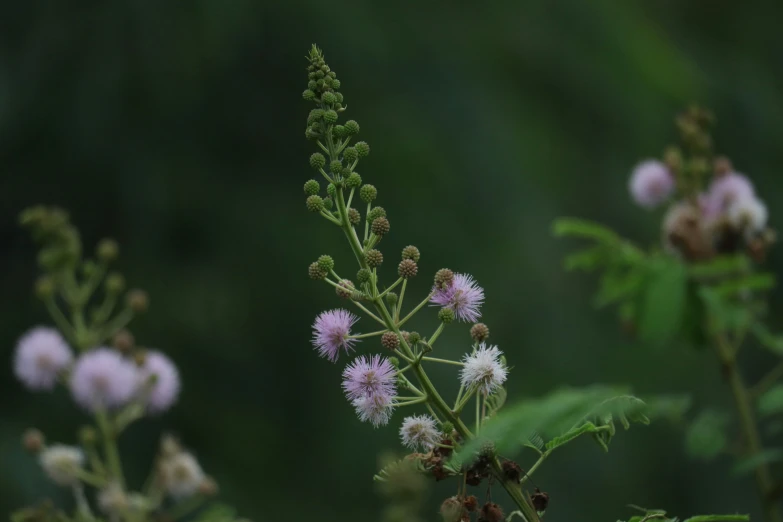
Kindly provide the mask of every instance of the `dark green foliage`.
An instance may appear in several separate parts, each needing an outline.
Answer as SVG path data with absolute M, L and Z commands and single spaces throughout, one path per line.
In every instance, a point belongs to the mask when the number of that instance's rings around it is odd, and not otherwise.
M 686 449 L 689 455 L 700 460 L 711 460 L 723 452 L 727 445 L 728 441 L 725 431 L 730 418 L 727 414 L 712 409 L 708 409 L 703 411 L 693 420 L 688 428 L 686 435 Z

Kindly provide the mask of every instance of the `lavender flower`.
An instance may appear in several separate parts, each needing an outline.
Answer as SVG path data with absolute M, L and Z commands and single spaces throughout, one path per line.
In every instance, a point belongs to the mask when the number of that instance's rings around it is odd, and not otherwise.
M 476 386 L 479 392 L 486 396 L 501 386 L 505 381 L 507 377 L 507 370 L 500 361 L 500 357 L 503 353 L 495 346 L 487 346 L 482 342 L 473 354 L 467 355 L 463 358 L 464 365 L 461 371 L 461 384 L 467 388 Z
M 707 205 L 711 212 L 716 213 L 720 213 L 727 210 L 733 202 L 741 199 L 750 198 L 755 195 L 754 187 L 747 177 L 738 173 L 729 173 L 715 179 L 710 186 L 707 195 Z
M 54 387 L 59 373 L 72 363 L 73 357 L 71 350 L 57 330 L 46 327 L 36 327 L 24 334 L 18 341 L 14 357 L 14 372 L 16 376 L 29 390 L 50 390 Z
M 634 201 L 639 205 L 646 208 L 653 208 L 659 205 L 668 199 L 674 191 L 675 185 L 674 179 L 666 165 L 656 160 L 647 160 L 640 163 L 634 168 L 629 181 L 629 190 Z
M 375 428 L 388 424 L 394 408 L 393 398 L 390 394 L 382 393 L 378 393 L 374 395 L 367 395 L 354 400 L 352 403 L 356 410 L 356 412 L 362 422 L 371 422 Z
M 404 419 L 400 430 L 400 434 L 403 444 L 407 447 L 414 450 L 420 447 L 425 450 L 429 450 L 439 441 L 439 433 L 436 427 L 436 421 L 431 417 L 427 415 L 420 415 L 418 416 L 409 416 Z
M 313 326 L 313 338 L 312 342 L 319 355 L 326 358 L 332 362 L 336 362 L 341 348 L 347 353 L 353 349 L 353 344 L 358 341 L 349 337 L 351 327 L 358 321 L 358 317 L 344 309 L 337 309 L 323 312 L 317 316 Z
M 435 305 L 453 310 L 457 319 L 464 322 L 475 322 L 481 317 L 480 308 L 484 300 L 484 291 L 469 274 L 454 274 L 452 282 L 445 288 L 433 287 L 433 295 L 429 302 Z
M 61 486 L 71 486 L 78 483 L 78 470 L 84 466 L 84 455 L 81 449 L 71 446 L 57 444 L 48 447 L 43 450 L 39 457 L 39 461 L 43 469 L 52 481 Z
M 176 402 L 181 386 L 178 370 L 172 361 L 163 353 L 156 351 L 150 351 L 145 354 L 143 365 L 139 368 L 138 373 L 143 398 L 146 403 L 148 411 L 155 413 L 163 412 L 168 409 Z
M 94 411 L 100 408 L 114 408 L 122 406 L 131 399 L 137 389 L 138 377 L 136 367 L 117 352 L 107 348 L 99 348 L 84 354 L 76 361 L 71 378 L 71 391 L 75 401 L 87 410 Z
M 381 395 L 392 397 L 396 394 L 396 370 L 389 360 L 378 355 L 370 357 L 360 357 L 354 360 L 343 372 L 343 388 L 349 400 L 354 401 L 363 397 Z

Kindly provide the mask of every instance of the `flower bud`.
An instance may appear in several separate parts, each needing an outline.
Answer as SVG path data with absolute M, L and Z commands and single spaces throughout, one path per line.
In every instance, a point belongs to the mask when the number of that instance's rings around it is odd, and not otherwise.
M 713 166 L 714 170 L 714 174 L 717 176 L 722 176 L 728 174 L 733 171 L 733 166 L 729 158 L 724 156 L 720 156 L 715 158 Z
M 118 257 L 119 251 L 119 247 L 116 241 L 109 239 L 104 239 L 99 242 L 96 251 L 98 259 L 104 262 L 109 262 L 114 261 Z
M 387 302 L 390 306 L 395 306 L 398 301 L 398 296 L 396 293 L 392 292 L 388 292 L 385 297 Z
M 310 101 L 314 100 L 315 98 L 315 94 L 311 89 L 307 89 L 303 91 L 302 95 L 305 100 Z
M 372 249 L 367 251 L 365 255 L 365 259 L 367 263 L 370 268 L 375 268 L 381 265 L 383 261 L 383 255 L 378 249 Z
M 446 324 L 452 323 L 455 317 L 455 313 L 452 309 L 448 308 L 442 308 L 438 313 L 438 319 L 442 322 Z
M 354 284 L 349 280 L 343 279 L 336 288 L 336 294 L 341 297 L 346 299 L 351 298 L 355 288 Z
M 344 126 L 340 125 L 335 125 L 332 130 L 333 135 L 338 138 L 342 138 L 346 136 L 346 134 Z
M 313 90 L 315 90 L 317 87 L 317 83 L 313 80 L 309 80 L 308 83 L 308 89 Z
M 367 216 L 367 220 L 371 223 L 376 219 L 382 217 L 387 217 L 386 210 L 382 207 L 378 206 L 371 209 Z
M 420 258 L 420 253 L 417 247 L 413 246 L 414 245 L 409 245 L 402 250 L 402 260 L 409 259 L 417 263 L 419 262 Z
M 319 132 L 314 128 L 311 126 L 306 129 L 305 135 L 306 139 L 313 141 L 317 140 L 320 136 L 320 132 Z
M 323 268 L 316 262 L 314 262 L 309 265 L 308 272 L 309 277 L 314 280 L 321 280 L 325 279 L 327 275 L 327 271 L 323 270 Z
M 369 203 L 375 200 L 377 196 L 377 190 L 374 186 L 369 184 L 366 184 L 360 188 L 360 197 L 364 202 Z
M 322 255 L 316 260 L 321 269 L 328 272 L 334 269 L 335 263 L 332 257 L 328 255 Z
M 381 237 L 387 234 L 390 230 L 390 224 L 387 218 L 383 217 L 374 219 L 371 225 L 371 231 L 377 236 Z
M 323 118 L 324 113 L 324 109 L 314 109 L 308 114 L 307 124 L 309 125 Z M 313 156 L 318 155 L 322 155 L 319 153 L 314 153 Z M 312 155 L 311 157 L 311 166 L 312 164 Z
M 336 99 L 334 93 L 327 91 L 322 94 L 321 101 L 326 104 L 330 105 L 336 102 Z
M 117 294 L 123 291 L 125 287 L 125 282 L 124 278 L 121 274 L 114 272 L 107 275 L 105 280 L 106 290 L 108 293 Z
M 357 172 L 352 172 L 345 181 L 346 187 L 350 189 L 355 189 L 360 187 L 362 182 L 361 176 Z
M 42 432 L 36 429 L 29 429 L 24 432 L 22 439 L 22 444 L 24 449 L 29 452 L 35 454 L 39 453 L 45 447 L 45 438 Z
M 453 424 L 452 423 L 447 421 L 442 424 L 441 429 L 442 433 L 447 436 L 451 436 L 451 435 L 454 430 L 455 429 Z
M 36 296 L 42 299 L 46 299 L 50 297 L 54 294 L 55 286 L 54 281 L 51 277 L 45 276 L 41 276 L 36 280 L 35 287 L 35 292 Z
M 358 225 L 361 221 L 361 216 L 358 210 L 354 208 L 349 208 L 348 211 L 348 216 L 349 222 L 353 225 Z
M 486 340 L 489 336 L 489 330 L 487 326 L 483 323 L 477 323 L 472 326 L 470 330 L 470 334 L 473 340 L 477 342 L 482 342 Z
M 325 209 L 327 210 L 331 210 L 334 206 L 332 198 L 327 196 L 327 197 L 323 199 L 323 204 Z
M 134 289 L 129 291 L 126 297 L 126 302 L 130 309 L 137 313 L 141 313 L 147 310 L 149 303 L 149 299 L 147 293 L 140 289 Z
M 310 195 L 306 201 L 306 205 L 307 209 L 311 212 L 320 212 L 324 207 L 324 201 L 320 196 L 316 195 Z
M 422 339 L 420 334 L 418 332 L 414 331 L 409 333 L 408 342 L 412 345 L 414 345 L 418 343 Z
M 122 353 L 128 353 L 132 350 L 135 345 L 135 340 L 133 335 L 126 329 L 122 329 L 113 336 L 112 341 L 112 346 Z
M 354 135 L 358 134 L 359 130 L 360 130 L 359 125 L 355 120 L 348 120 L 345 124 L 345 129 L 348 135 Z
M 399 338 L 397 334 L 393 332 L 387 332 L 382 335 L 381 339 L 381 343 L 387 350 L 393 351 L 398 348 L 400 343 Z
M 333 183 L 329 183 L 327 186 L 327 192 L 328 196 L 334 199 L 336 196 L 336 192 L 337 188 L 336 187 Z
M 499 505 L 491 502 L 487 502 L 481 509 L 480 519 L 484 522 L 504 522 L 504 513 Z
M 82 426 L 79 431 L 78 437 L 80 441 L 83 446 L 91 446 L 96 444 L 98 440 L 98 435 L 95 429 L 91 426 Z
M 318 194 L 320 190 L 320 185 L 317 180 L 312 179 L 307 181 L 304 185 L 304 190 L 305 194 L 309 196 Z
M 399 368 L 400 362 L 398 358 L 393 356 L 388 358 L 389 361 L 392 366 L 396 368 Z
M 343 156 L 346 161 L 350 163 L 352 163 L 358 159 L 358 153 L 355 147 L 348 147 L 343 151 Z
M 449 269 L 445 268 L 437 271 L 434 279 L 435 285 L 439 288 L 445 288 L 449 286 L 453 281 L 454 277 L 454 273 Z
M 416 263 L 411 259 L 403 259 L 398 266 L 398 275 L 404 279 L 409 279 L 413 277 L 417 274 L 418 268 Z
M 465 508 L 469 512 L 473 512 L 477 509 L 478 505 L 478 500 L 476 496 L 472 495 L 466 497 L 463 503 Z M 453 431 L 453 424 L 452 429 Z
M 330 171 L 334 174 L 340 174 L 343 170 L 342 162 L 338 159 L 336 159 L 331 161 L 330 166 Z M 334 197 L 334 195 L 330 193 L 331 196 Z
M 357 152 L 359 155 L 359 157 L 366 157 L 369 155 L 370 149 L 369 145 L 365 142 L 363 141 L 359 141 L 361 142 L 357 142 L 354 146 L 356 148 Z
M 338 118 L 338 117 L 337 113 L 333 110 L 328 110 L 324 115 L 324 121 L 330 124 L 333 124 L 337 122 Z
M 440 512 L 443 522 L 460 522 L 462 517 L 463 507 L 462 502 L 456 497 L 449 497 L 441 505 Z
M 371 278 L 372 274 L 370 270 L 365 268 L 361 268 L 357 273 L 357 277 L 356 275 L 357 281 L 361 284 L 363 284 L 369 282 Z
M 339 89 L 341 84 L 340 80 L 333 78 L 332 84 L 332 88 L 336 90 L 337 89 Z

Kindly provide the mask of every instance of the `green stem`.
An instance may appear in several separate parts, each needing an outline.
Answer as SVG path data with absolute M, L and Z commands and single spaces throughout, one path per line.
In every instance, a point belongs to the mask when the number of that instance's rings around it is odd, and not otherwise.
M 76 344 L 76 337 L 74 328 L 69 322 L 52 297 L 47 297 L 44 302 L 46 307 L 57 326 L 68 340 Z
M 366 242 L 368 238 L 369 228 L 369 223 L 368 219 L 367 219 L 371 210 L 371 203 L 367 203 L 367 210 L 365 216 L 365 224 L 364 235 L 363 240 Z
M 329 221 L 339 226 L 341 224 L 339 220 L 334 217 L 331 213 L 328 213 L 324 210 L 320 210 L 320 214 Z
M 464 366 L 464 363 L 457 361 L 453 361 L 444 359 L 428 357 L 422 357 L 421 359 L 425 361 L 436 362 L 440 363 L 460 366 Z
M 748 392 L 752 399 L 758 398 L 780 379 L 783 375 L 783 361 L 781 361 L 771 370 L 754 386 Z
M 477 393 L 476 396 L 475 410 L 476 434 L 477 436 L 480 432 L 481 423 L 480 410 L 480 394 Z
M 428 402 L 428 398 L 425 394 L 425 396 L 404 402 L 395 403 L 398 408 L 399 407 L 407 406 L 412 405 Z
M 427 343 L 431 349 L 432 346 L 445 328 L 445 323 L 441 323 L 434 333 L 433 334 L 430 339 L 427 340 Z
M 122 470 L 122 466 L 114 434 L 107 415 L 105 411 L 100 410 L 95 413 L 96 421 L 102 436 L 104 445 L 104 450 L 107 462 L 108 470 L 111 478 L 117 481 L 124 490 L 124 476 Z
M 515 503 L 522 513 L 525 519 L 529 522 L 539 522 L 540 520 L 537 513 L 530 500 L 522 490 L 520 486 L 509 479 L 505 477 L 500 463 L 497 458 L 493 458 L 491 462 L 492 472 L 496 479 L 506 491 Z
M 383 297 L 389 292 L 392 290 L 402 282 L 405 281 L 401 278 L 397 278 L 399 279 L 396 281 L 390 286 L 377 296 L 382 298 Z M 403 287 L 404 289 L 404 285 L 403 283 Z
M 382 330 L 378 331 L 364 334 L 353 335 L 349 338 L 356 339 L 362 339 L 381 335 L 387 332 L 389 330 Z
M 126 308 L 108 322 L 105 325 L 101 330 L 100 339 L 97 341 L 101 342 L 112 337 L 119 331 L 125 327 L 133 318 L 134 314 L 133 310 L 129 308 Z
M 383 320 L 369 310 L 360 303 L 356 301 L 352 300 L 351 300 L 355 305 L 363 311 L 380 324 L 384 326 L 386 326 L 386 325 Z
M 350 191 L 348 200 L 346 204 L 347 207 L 350 208 L 352 200 L 354 195 L 355 190 L 353 187 Z
M 433 294 L 432 292 L 407 315 L 403 319 L 398 322 L 398 326 L 402 326 L 411 318 L 423 307 L 428 303 Z
M 399 321 L 400 310 L 401 310 L 407 284 L 407 278 L 403 282 L 398 302 L 394 310 L 394 318 L 395 322 Z

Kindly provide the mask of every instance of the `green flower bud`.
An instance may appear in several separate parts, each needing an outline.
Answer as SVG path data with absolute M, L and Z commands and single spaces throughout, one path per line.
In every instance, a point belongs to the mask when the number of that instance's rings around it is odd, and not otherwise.
M 321 67 L 321 71 L 325 72 L 323 73 L 328 73 L 330 70 L 330 68 L 325 64 L 324 63 Z
M 442 308 L 438 313 L 438 319 L 442 322 L 446 324 L 452 323 L 455 317 L 455 314 L 453 310 L 449 308 Z
M 360 130 L 359 125 L 355 120 L 350 120 L 345 123 L 345 128 L 348 135 L 354 135 L 358 134 L 359 130 Z
M 371 222 L 378 218 L 383 217 L 387 217 L 386 210 L 382 207 L 378 206 L 371 209 L 367 217 L 367 221 Z
M 314 80 L 310 80 L 308 83 L 308 89 L 313 91 L 317 88 L 317 84 Z
M 336 109 L 341 109 L 342 107 L 342 103 L 344 98 L 342 93 L 337 92 L 335 95 L 337 101 L 334 105 Z
M 418 332 L 414 331 L 409 333 L 409 342 L 413 345 L 417 344 L 422 339 L 420 334 Z
M 346 136 L 346 134 L 345 127 L 341 125 L 335 125 L 332 130 L 333 135 L 338 138 L 342 138 Z
M 317 152 L 311 155 L 310 160 L 310 165 L 313 169 L 317 170 L 323 168 L 326 163 L 326 159 L 321 153 Z
M 315 93 L 310 89 L 306 89 L 303 93 L 302 95 L 305 100 L 310 101 L 315 99 Z
M 306 201 L 306 205 L 307 209 L 311 212 L 320 212 L 324 207 L 324 201 L 320 196 L 316 195 L 310 195 Z
M 316 78 L 322 79 L 325 75 L 323 71 L 319 70 L 314 74 L 316 74 Z
M 389 362 L 396 368 L 400 368 L 399 367 L 400 362 L 398 358 L 393 356 L 388 358 Z
M 308 272 L 309 277 L 314 280 L 322 280 L 326 278 L 327 272 L 316 262 L 314 262 L 309 265 Z
M 420 259 L 420 253 L 417 247 L 413 246 L 414 245 L 409 245 L 403 249 L 402 254 L 402 259 L 408 259 L 412 260 L 417 263 Z
M 403 259 L 398 266 L 398 275 L 404 279 L 409 279 L 413 277 L 417 274 L 418 268 L 416 263 L 411 259 Z
M 361 142 L 358 142 L 354 145 L 360 157 L 366 157 L 369 155 L 370 149 L 369 145 L 365 142 L 363 141 L 359 141 Z
M 373 185 L 367 184 L 362 186 L 360 192 L 360 197 L 364 202 L 369 203 L 375 200 L 377 196 L 377 189 Z
M 357 172 L 352 172 L 345 181 L 347 188 L 352 189 L 360 188 L 362 181 L 361 177 Z
M 390 230 L 390 224 L 387 218 L 383 217 L 379 217 L 374 220 L 371 225 L 371 231 L 377 236 L 381 237 L 387 234 Z
M 320 268 L 325 271 L 328 272 L 334 269 L 335 263 L 332 257 L 328 255 L 322 255 L 317 259 L 317 263 Z
M 473 340 L 477 342 L 482 342 L 486 340 L 489 336 L 489 330 L 487 326 L 483 323 L 477 323 L 472 326 L 470 330 L 470 334 Z
M 312 124 L 323 118 L 325 110 L 321 109 L 314 109 L 310 111 L 307 121 L 308 125 Z
M 331 197 L 327 197 L 323 199 L 324 208 L 327 210 L 331 210 L 333 207 L 333 200 Z
M 396 333 L 392 332 L 385 332 L 381 338 L 381 344 L 387 349 L 391 351 L 395 350 L 399 347 L 400 343 L 399 337 Z
M 348 214 L 349 222 L 353 225 L 358 225 L 361 221 L 361 216 L 358 210 L 354 208 L 349 208 L 348 210 Z
M 449 269 L 445 268 L 437 271 L 435 275 L 434 281 L 436 286 L 440 288 L 444 288 L 451 284 L 454 278 L 454 273 Z
M 328 75 L 326 75 L 323 80 L 324 84 L 327 88 L 331 88 L 333 79 Z
M 115 260 L 118 256 L 119 252 L 119 247 L 116 241 L 109 239 L 104 239 L 97 245 L 97 256 L 101 261 L 108 262 Z
M 378 249 L 372 249 L 367 251 L 365 255 L 365 259 L 367 263 L 370 268 L 374 268 L 378 267 L 382 264 L 383 260 L 383 255 Z
M 106 291 L 111 294 L 118 294 L 124 290 L 125 286 L 125 282 L 124 278 L 120 273 L 113 272 L 108 274 L 105 280 Z
M 444 434 L 448 436 L 450 436 L 454 430 L 454 425 L 450 422 L 444 422 L 441 427 Z
M 358 154 L 357 150 L 353 147 L 348 147 L 344 150 L 343 155 L 345 159 L 348 163 L 352 163 L 358 159 Z
M 51 297 L 54 293 L 55 289 L 55 285 L 54 280 L 50 277 L 46 276 L 42 276 L 37 279 L 35 286 L 35 293 L 38 298 L 45 299 Z
M 313 80 L 317 79 L 317 76 L 315 72 L 312 72 L 308 74 L 308 77 L 309 79 L 315 81 Z
M 320 137 L 320 133 L 316 131 L 311 128 L 307 128 L 305 134 L 306 139 L 313 141 L 317 140 Z
M 387 302 L 390 306 L 395 306 L 398 301 L 398 294 L 397 294 L 393 292 L 388 292 L 385 297 Z
M 333 183 L 329 183 L 327 186 L 327 193 L 331 198 L 335 198 L 336 196 L 336 187 Z
M 306 195 L 317 195 L 320 190 L 320 185 L 317 180 L 312 179 L 307 181 L 304 185 L 304 191 Z
M 336 159 L 331 161 L 330 166 L 330 171 L 334 174 L 339 174 L 342 172 L 343 168 L 342 163 L 339 159 Z
M 361 268 L 357 273 L 357 281 L 361 284 L 363 284 L 369 282 L 372 274 L 370 270 L 365 268 Z
M 349 280 L 343 279 L 336 288 L 337 295 L 341 297 L 346 299 L 351 298 L 355 290 L 354 284 Z
M 333 77 L 332 86 L 335 89 L 339 89 L 341 85 L 341 81 L 335 78 L 334 78 Z
M 338 118 L 337 112 L 333 110 L 328 110 L 324 115 L 324 121 L 328 123 L 333 124 L 337 122 Z
M 134 289 L 129 291 L 126 297 L 126 303 L 130 309 L 137 313 L 145 312 L 149 305 L 149 299 L 147 294 L 145 291 L 138 289 Z

